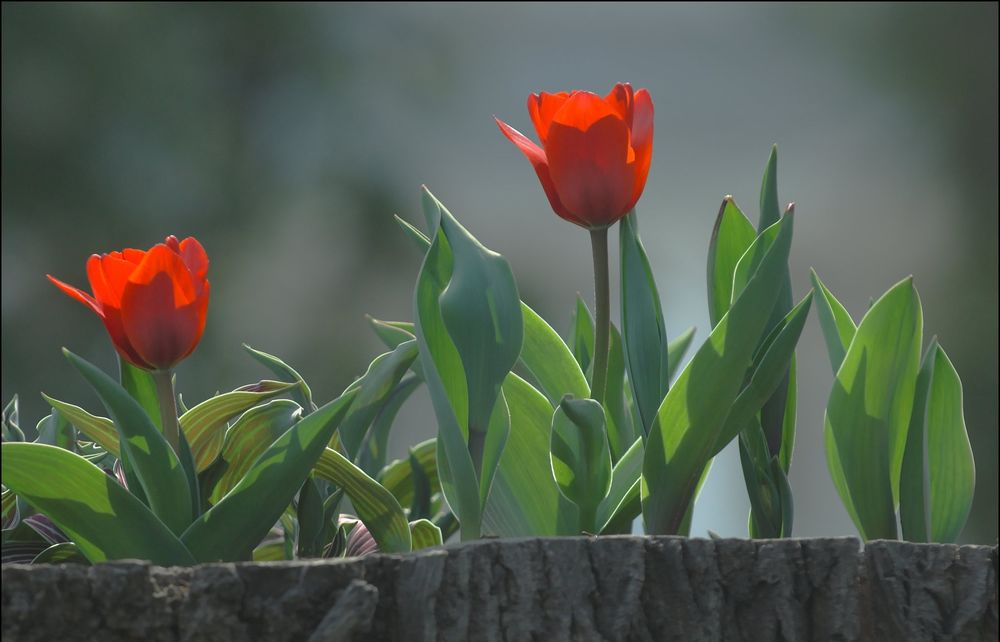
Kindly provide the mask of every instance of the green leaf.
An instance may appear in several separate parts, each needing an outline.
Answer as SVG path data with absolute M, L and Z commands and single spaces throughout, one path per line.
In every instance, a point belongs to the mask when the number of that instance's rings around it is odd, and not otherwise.
M 575 360 L 573 354 L 556 332 L 545 320 L 526 304 L 521 301 L 521 310 L 524 327 L 520 362 L 531 374 L 552 405 L 556 405 L 565 394 L 572 394 L 580 398 L 589 397 L 590 391 L 586 377 Z M 410 224 L 396 217 L 421 251 L 427 253 L 431 244 L 428 238 Z M 381 322 L 415 333 L 413 326 L 398 322 Z M 375 330 L 384 341 L 390 337 L 386 328 L 379 327 Z M 387 342 L 390 347 L 395 346 Z
M 434 240 L 422 266 L 416 292 L 416 328 L 425 375 L 439 425 L 439 469 L 445 494 L 461 522 L 463 539 L 479 537 L 481 517 L 480 493 L 473 491 L 488 484 L 495 471 L 484 467 L 488 440 L 494 446 L 503 439 L 487 435 L 502 382 L 520 355 L 523 333 L 523 324 L 516 287 L 511 269 L 505 259 L 480 245 L 425 188 L 423 203 L 429 226 L 435 230 Z
M 954 542 L 960 534 L 970 512 L 975 488 L 975 465 L 964 419 L 962 385 L 958 373 L 942 348 L 938 347 L 927 419 L 927 444 L 930 493 L 931 540 L 935 542 Z
M 263 380 L 257 383 L 247 385 L 230 392 L 215 396 L 198 404 L 183 414 L 179 419 L 180 426 L 190 446 L 197 470 L 202 472 L 217 459 L 222 449 L 228 422 L 260 403 L 270 398 L 297 388 L 297 384 L 275 381 Z
M 482 461 L 482 473 L 479 480 L 480 499 L 481 505 L 485 505 L 495 477 L 500 458 L 505 447 L 510 431 L 510 415 L 506 400 L 501 390 L 497 400 L 494 405 L 485 436 Z
M 793 356 L 789 365 L 787 399 L 783 421 L 782 439 L 778 456 L 782 469 L 787 474 L 790 469 L 795 440 L 797 401 L 797 369 L 796 360 Z
M 343 456 L 334 450 L 325 448 L 316 464 L 315 474 L 337 485 L 350 499 L 359 517 L 379 545 L 380 550 L 386 553 L 409 552 L 412 545 L 409 525 L 402 508 L 394 496 L 386 489 Z
M 975 464 L 964 420 L 962 385 L 956 370 L 942 348 L 933 339 L 923 361 L 917 383 L 913 414 L 911 418 L 900 488 L 900 515 L 904 537 L 911 541 L 954 542 L 961 533 L 971 509 L 975 484 Z
M 426 256 L 417 282 L 415 298 L 417 337 L 425 378 L 438 422 L 437 452 L 438 472 L 443 491 L 452 510 L 461 521 L 463 539 L 473 539 L 479 536 L 481 513 L 476 470 L 467 445 L 468 395 L 460 356 L 448 333 L 440 311 L 439 299 L 451 278 L 453 263 L 451 252 L 444 232 L 439 230 Z
M 922 359 L 915 386 L 913 410 L 907 434 L 907 440 L 901 474 L 899 515 L 903 538 L 908 541 L 921 542 L 930 542 L 929 478 L 927 468 L 927 455 L 926 422 L 938 343 L 933 337 Z
M 732 291 L 733 303 L 737 299 L 746 287 L 748 282 L 757 272 L 761 263 L 774 243 L 782 227 L 779 222 L 762 231 L 739 260 L 734 271 Z
M 430 244 L 429 238 L 421 231 L 407 221 L 396 215 L 394 218 L 406 235 L 421 253 L 425 253 Z M 433 229 L 434 223 L 428 222 L 429 227 Z
M 19 425 L 18 396 L 15 394 L 2 411 L 2 441 L 7 442 L 15 441 L 20 442 L 25 441 L 25 436 Z
M 610 344 L 608 366 L 608 378 L 606 387 L 604 404 L 607 412 L 607 433 L 613 461 L 618 461 L 639 435 L 633 424 L 631 414 L 628 409 L 628 396 L 626 388 L 624 345 L 621 335 L 617 328 L 611 323 L 610 330 Z
M 686 330 L 673 340 L 668 343 L 668 359 L 669 363 L 668 374 L 669 379 L 673 380 L 676 373 L 680 366 L 687 351 L 691 344 L 697 328 L 693 326 Z
M 480 449 L 487 440 L 486 434 L 503 381 L 519 358 L 523 339 L 523 323 L 518 292 L 511 268 L 504 258 L 479 244 L 429 193 L 425 192 L 426 200 L 432 200 L 437 209 L 440 228 L 448 240 L 454 258 L 454 267 L 448 286 L 439 296 L 440 314 L 463 364 L 468 397 L 468 431 L 469 447 L 481 478 L 490 479 L 494 471 L 482 467 L 484 462 Z
M 827 459 L 832 478 L 844 504 L 864 539 L 894 539 L 896 535 L 895 503 L 899 493 L 899 482 L 908 426 L 912 409 L 919 363 L 922 326 L 920 302 L 910 277 L 894 286 L 874 304 L 863 319 L 839 369 L 828 401 L 825 422 L 825 438 Z
M 787 379 L 788 363 L 783 368 L 781 379 L 769 398 L 760 410 L 761 424 L 771 455 L 778 455 L 783 438 L 787 405 L 788 377 Z M 759 263 L 773 242 L 779 230 L 778 223 L 770 223 L 767 228 L 761 227 L 762 231 L 738 263 L 734 275 L 733 292 L 736 297 L 742 290 L 747 280 L 757 269 Z M 792 306 L 791 295 L 791 287 L 786 260 L 782 282 L 779 288 L 779 295 L 765 328 L 765 334 L 780 323 Z M 762 222 L 767 218 L 762 215 Z M 769 170 L 774 171 L 773 165 Z
M 391 351 L 404 342 L 415 339 L 415 331 L 414 324 L 407 322 L 393 322 L 376 319 L 370 316 L 366 316 L 373 330 L 379 338 Z
M 781 381 L 793 357 L 797 343 L 805 324 L 813 296 L 812 292 L 802 299 L 773 330 L 755 356 L 748 383 L 733 403 L 728 416 L 712 451 L 712 456 L 717 454 L 743 430 L 749 426 Z
M 63 542 L 51 546 L 40 553 L 32 560 L 31 564 L 57 564 L 66 563 L 89 564 L 89 560 L 85 557 L 77 546 L 71 542 Z
M 811 277 L 815 291 L 819 293 L 817 300 L 817 311 L 834 374 L 839 370 L 847 350 L 854 338 L 857 328 L 849 313 L 820 280 L 815 270 L 811 270 Z
M 580 508 L 582 529 L 589 532 L 597 532 L 595 523 L 597 507 L 607 495 L 610 488 L 612 475 L 612 464 L 605 426 L 605 413 L 600 403 L 590 399 L 575 399 L 567 394 L 553 414 L 551 444 L 550 450 L 553 474 L 562 494 Z
M 173 533 L 179 534 L 190 524 L 194 511 L 191 501 L 191 492 L 186 475 L 176 454 L 137 401 L 116 382 L 98 368 L 65 349 L 65 356 L 95 390 L 111 417 L 119 433 L 119 442 L 139 482 L 153 512 Z
M 634 512 L 628 518 L 629 522 L 639 514 L 640 480 L 643 462 L 643 439 L 637 438 L 634 442 L 614 466 L 612 471 L 611 482 L 607 495 L 601 502 L 597 512 L 596 532 L 603 533 L 620 515 L 631 502 L 635 505 Z
M 762 180 L 760 195 L 760 214 L 759 229 L 763 230 L 769 227 L 780 219 L 780 208 L 777 190 L 777 147 L 775 143 L 772 148 Z
M 302 557 L 321 557 L 323 543 L 320 538 L 326 519 L 322 497 L 315 481 L 311 478 L 307 478 L 299 491 L 296 512 L 298 528 L 297 539 L 297 556 Z
M 661 304 L 647 256 L 639 237 L 636 215 L 634 211 L 621 220 L 620 231 L 621 293 L 621 323 L 627 367 L 634 398 L 642 421 L 643 434 L 648 435 L 656 416 L 657 411 L 669 388 L 668 342 L 665 330 Z
M 252 562 L 283 561 L 287 559 L 284 541 L 276 541 L 264 543 L 253 550 L 252 557 Z
M 43 393 L 42 397 L 52 408 L 56 410 L 71 423 L 80 432 L 84 434 L 114 456 L 119 457 L 119 446 L 118 433 L 113 422 L 109 419 L 96 416 L 77 406 L 57 400 Z
M 642 494 L 644 520 L 647 534 L 673 534 L 678 532 L 691 503 L 699 481 L 721 432 L 730 409 L 742 387 L 745 375 L 780 292 L 792 236 L 793 214 L 791 209 L 781 220 L 778 234 L 739 296 L 683 371 L 659 408 L 654 426 L 648 437 L 644 456 Z
M 160 565 L 189 565 L 196 562 L 175 535 L 137 499 L 103 471 L 76 454 L 56 447 L 41 444 L 8 442 L 3 444 L 2 477 L 5 485 L 48 517 L 76 543 L 82 553 L 93 563 L 115 559 L 144 559 Z
M 411 476 L 413 488 L 413 495 L 409 515 L 413 520 L 429 517 L 431 509 L 431 486 L 430 481 L 414 450 L 410 449 L 408 459 L 411 471 Z
M 415 376 L 411 376 L 399 382 L 379 410 L 366 436 L 356 460 L 357 465 L 369 475 L 373 475 L 384 467 L 388 449 L 388 441 L 390 432 L 396 416 L 403 405 L 422 382 L 422 378 Z
M 156 388 L 156 383 L 151 374 L 147 371 L 131 364 L 119 355 L 120 377 L 121 386 L 137 401 L 157 428 L 162 432 L 162 420 L 159 401 Z
M 726 196 L 721 205 L 710 240 L 708 258 L 708 279 L 709 315 L 713 328 L 729 308 L 733 299 L 733 279 L 738 262 L 757 237 L 754 227 L 740 209 L 731 196 Z
M 483 532 L 501 537 L 579 535 L 578 509 L 560 493 L 553 476 L 549 454 L 553 408 L 541 393 L 512 372 L 506 380 L 502 389 L 510 411 L 511 429 L 484 511 Z
M 410 522 L 412 545 L 414 551 L 443 545 L 441 528 L 426 519 L 421 519 Z
M 580 368 L 584 373 L 588 372 L 594 353 L 594 322 L 588 307 L 582 298 L 578 293 L 573 318 L 573 327 L 572 338 L 574 356 Z
M 385 466 L 376 478 L 388 490 L 395 496 L 401 505 L 412 505 L 415 494 L 415 481 L 412 475 L 410 459 L 396 460 Z M 440 491 L 440 483 L 438 477 L 436 455 L 437 447 L 435 438 L 420 443 L 410 449 L 410 452 L 417 460 L 430 483 L 430 492 L 432 496 Z
M 523 302 L 521 308 L 524 326 L 524 336 L 520 359 L 521 363 L 531 374 L 552 406 L 557 405 L 565 394 L 572 394 L 577 397 L 584 398 L 590 396 L 590 389 L 585 375 L 569 348 L 547 322 Z
M 226 463 L 226 467 L 209 498 L 210 504 L 216 504 L 243 479 L 260 456 L 279 438 L 295 425 L 302 417 L 302 408 L 292 400 L 279 399 L 247 410 L 227 432 L 221 454 L 222 460 Z
M 333 434 L 348 411 L 354 395 L 349 392 L 328 403 L 301 420 L 277 439 L 256 461 L 235 487 L 214 506 L 199 517 L 182 535 L 182 540 L 199 562 L 247 560 L 251 558 L 252 552 L 281 516 L 323 452 Z
M 740 433 L 739 442 L 740 459 L 751 508 L 748 530 L 751 538 L 760 538 L 771 539 L 780 537 L 782 529 L 782 513 L 778 489 L 772 478 L 768 447 L 759 421 L 755 416 L 751 423 Z
M 52 413 L 40 420 L 36 428 L 38 435 L 36 442 L 56 446 L 70 451 L 77 452 L 77 439 L 76 430 L 56 408 Z
M 244 343 L 243 348 L 257 361 L 266 367 L 283 381 L 290 382 L 296 384 L 296 388 L 290 391 L 291 396 L 303 409 L 303 413 L 307 415 L 316 410 L 316 405 L 313 401 L 311 389 L 299 373 L 279 358 L 253 348 Z
M 417 356 L 417 345 L 414 339 L 401 344 L 391 351 L 381 355 L 373 361 L 364 375 L 352 384 L 351 389 L 357 389 L 358 393 L 350 413 L 341 425 L 339 433 L 349 458 L 356 461 L 370 426 L 404 374 L 408 371 Z

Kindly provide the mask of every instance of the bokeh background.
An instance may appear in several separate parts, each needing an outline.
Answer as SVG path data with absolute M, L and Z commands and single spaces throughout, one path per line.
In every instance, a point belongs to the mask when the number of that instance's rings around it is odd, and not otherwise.
M 266 376 L 239 347 L 244 342 L 279 355 L 300 369 L 321 401 L 335 397 L 381 351 L 363 316 L 409 320 L 419 257 L 395 226 L 393 213 L 420 222 L 418 188 L 425 182 L 485 244 L 510 258 L 524 299 L 565 333 L 576 292 L 593 297 L 587 234 L 553 215 L 529 165 L 495 128 L 494 113 L 526 132 L 532 129 L 523 103 L 531 91 L 582 88 L 605 92 L 618 80 L 649 88 L 657 110 L 652 172 L 638 211 L 671 335 L 696 324 L 700 342 L 708 333 L 704 270 L 709 233 L 722 196 L 731 193 L 755 221 L 760 178 L 771 143 L 778 143 L 781 201 L 796 200 L 798 214 L 791 263 L 796 299 L 806 292 L 812 266 L 857 318 L 890 285 L 913 273 L 924 304 L 926 336 L 938 335 L 965 383 L 967 421 L 978 466 L 976 501 L 964 541 L 994 544 L 997 536 L 997 50 L 997 4 L 837 5 L 419 4 L 3 4 L 2 24 L 2 396 L 21 395 L 22 423 L 32 425 L 46 412 L 39 390 L 96 410 L 99 403 L 58 352 L 65 345 L 110 370 L 116 361 L 100 322 L 45 281 L 46 272 L 85 286 L 84 261 L 91 252 L 151 245 L 169 233 L 200 238 L 212 259 L 213 298 L 203 344 L 179 370 L 179 388 L 189 402 Z M 815 318 L 799 343 L 799 429 L 791 479 L 796 499 L 796 533 L 805 537 L 855 533 L 826 473 L 821 440 L 823 408 L 833 379 Z M 694 532 L 744 536 L 748 506 L 737 456 L 729 450 L 718 459 L 697 506 Z M 393 451 L 435 433 L 430 403 L 418 395 L 396 424 Z

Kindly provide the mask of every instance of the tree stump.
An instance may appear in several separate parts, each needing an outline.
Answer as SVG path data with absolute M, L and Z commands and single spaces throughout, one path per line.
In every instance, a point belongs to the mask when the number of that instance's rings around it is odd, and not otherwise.
M 671 640 L 694 641 L 883 640 L 997 640 L 997 547 L 913 544 L 880 540 L 863 546 L 854 538 L 770 540 L 711 540 L 664 537 L 604 537 L 480 541 L 402 555 L 377 555 L 359 559 L 205 565 L 188 568 L 165 568 L 131 560 L 92 566 L 4 566 L 2 589 L 2 640 L 185 640 L 308 640 L 312 642 L 342 640 Z

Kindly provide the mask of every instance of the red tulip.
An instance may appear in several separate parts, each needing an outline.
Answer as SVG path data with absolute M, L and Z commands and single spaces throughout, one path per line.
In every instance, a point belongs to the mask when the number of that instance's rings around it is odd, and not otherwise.
M 65 293 L 91 308 L 102 320 L 118 352 L 133 365 L 150 370 L 167 370 L 190 354 L 198 344 L 204 329 L 210 289 L 206 276 L 209 264 L 208 258 L 201 244 L 191 236 L 180 242 L 174 236 L 170 236 L 147 251 L 132 249 L 91 256 L 87 263 L 87 273 L 93 295 L 66 284 L 49 275 L 49 279 Z
M 635 205 L 643 191 L 651 161 L 653 137 L 653 103 L 646 88 L 634 92 L 628 83 L 616 85 L 606 97 L 583 91 L 532 94 L 528 99 L 527 106 L 541 146 L 497 118 L 502 133 L 517 146 L 532 164 L 555 213 L 566 220 L 589 229 L 605 228 L 626 215 Z

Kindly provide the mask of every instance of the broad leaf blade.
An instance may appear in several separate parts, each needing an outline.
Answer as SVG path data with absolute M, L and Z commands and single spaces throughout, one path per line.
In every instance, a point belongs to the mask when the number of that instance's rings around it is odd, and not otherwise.
M 281 516 L 323 452 L 332 435 L 347 412 L 353 399 L 353 393 L 345 393 L 304 418 L 275 441 L 259 458 L 239 483 L 214 506 L 199 517 L 182 535 L 182 540 L 198 562 L 247 560 L 255 548 Z
M 553 476 L 549 456 L 550 433 L 553 409 L 542 394 L 521 378 L 512 373 L 506 379 L 503 389 L 511 414 L 511 430 L 483 514 L 483 533 L 504 537 L 579 535 L 577 508 L 560 493 Z
M 733 402 L 738 395 L 755 349 L 761 339 L 780 291 L 792 236 L 793 214 L 790 210 L 780 222 L 778 233 L 742 292 L 682 373 L 660 406 L 654 427 L 647 439 L 643 469 L 643 512 L 647 534 L 672 534 L 678 532 Z
M 440 528 L 426 519 L 420 519 L 410 523 L 412 546 L 414 551 L 443 545 L 442 544 L 442 533 Z
M 590 389 L 585 375 L 570 350 L 559 336 L 546 321 L 523 302 L 521 308 L 524 325 L 524 334 L 520 360 L 537 382 L 540 389 L 553 406 L 557 404 L 565 394 L 572 394 L 577 397 L 584 398 L 590 396 Z
M 52 446 L 29 443 L 3 443 L 2 476 L 5 485 L 46 515 L 76 543 L 82 553 L 93 563 L 115 559 L 145 559 L 159 565 L 190 565 L 196 562 L 178 539 L 143 504 L 103 471 L 74 453 Z
M 480 534 L 481 512 L 476 471 L 468 447 L 468 394 L 461 358 L 447 330 L 438 300 L 451 279 L 454 263 L 448 240 L 443 231 L 438 228 L 420 271 L 415 292 L 415 326 L 423 370 L 438 424 L 438 473 L 444 493 L 452 510 L 461 522 L 463 539 L 476 539 Z
M 911 416 L 901 474 L 899 515 L 903 539 L 914 542 L 929 542 L 930 526 L 930 497 L 929 478 L 927 468 L 927 434 L 926 427 L 931 386 L 934 373 L 934 362 L 937 355 L 937 339 L 933 338 L 922 359 L 915 386 L 913 410 Z
M 131 364 L 119 355 L 120 381 L 122 386 L 140 405 L 157 428 L 162 431 L 162 420 L 159 400 L 157 394 L 156 383 L 151 374 L 147 371 Z
M 381 551 L 386 553 L 407 552 L 411 551 L 411 537 L 409 525 L 402 508 L 393 495 L 373 479 L 369 477 L 359 468 L 334 450 L 325 448 L 315 466 L 315 474 L 337 485 L 350 499 L 358 515 L 378 544 Z
M 247 410 L 227 432 L 221 454 L 226 467 L 211 493 L 209 500 L 210 504 L 216 504 L 239 483 L 262 454 L 280 437 L 293 427 L 301 418 L 301 407 L 292 400 L 280 399 Z
M 874 304 L 863 319 L 838 371 L 827 406 L 825 425 L 825 436 L 828 464 L 836 487 L 863 537 L 867 539 L 896 537 L 895 505 L 909 420 L 912 410 L 920 353 L 922 318 L 920 302 L 910 277 L 893 287 Z
M 413 501 L 415 484 L 411 472 L 409 459 L 395 460 L 385 466 L 376 478 L 388 490 L 395 496 L 401 505 L 411 505 Z M 438 477 L 436 455 L 437 448 L 436 439 L 430 439 L 415 445 L 410 451 L 422 468 L 430 483 L 430 495 L 440 492 L 440 483 Z
M 796 305 L 773 331 L 758 354 L 752 367 L 749 381 L 732 405 L 731 409 L 712 452 L 712 456 L 717 454 L 743 430 L 749 426 L 770 396 L 780 383 L 793 357 L 797 343 L 805 324 L 813 296 L 811 291 L 803 300 Z
M 136 400 L 116 382 L 98 368 L 67 350 L 63 350 L 68 359 L 95 390 L 110 415 L 119 433 L 119 443 L 126 452 L 128 460 L 140 483 L 152 511 L 175 534 L 181 533 L 190 524 L 194 509 L 191 502 L 191 492 L 186 475 L 176 454 Z
M 668 359 L 669 363 L 668 374 L 670 380 L 672 381 L 680 366 L 683 361 L 684 356 L 689 348 L 695 335 L 696 327 L 692 326 L 668 343 Z
M 834 374 L 839 370 L 847 350 L 854 338 L 857 328 L 852 318 L 844 307 L 821 281 L 815 271 L 811 269 L 811 278 L 814 285 L 814 290 L 818 293 L 817 302 L 817 311 Z
M 109 419 L 96 416 L 77 406 L 57 400 L 42 393 L 43 398 L 53 409 L 57 410 L 80 432 L 84 434 L 114 456 L 119 457 L 119 447 L 118 433 L 113 422 Z
M 752 224 L 742 212 L 731 196 L 727 196 L 721 205 L 710 240 L 708 258 L 708 271 L 709 316 L 713 328 L 729 308 L 733 299 L 733 280 L 736 267 L 740 259 L 754 241 L 757 235 Z
M 308 414 L 317 409 L 313 401 L 311 389 L 300 374 L 293 368 L 277 357 L 255 349 L 244 343 L 243 348 L 257 361 L 266 367 L 283 381 L 292 383 L 296 385 L 295 389 L 289 391 L 293 398 L 303 409 L 304 414 Z
M 590 399 L 575 399 L 567 395 L 553 414 L 550 452 L 553 474 L 562 494 L 579 507 L 581 514 L 581 528 L 590 532 L 596 532 L 595 518 L 598 506 L 607 495 L 611 484 L 612 462 L 606 433 L 604 408 L 597 402 Z
M 358 389 L 358 393 L 350 413 L 345 419 L 338 431 L 349 458 L 353 460 L 357 459 L 366 435 L 372 423 L 400 380 L 417 357 L 417 343 L 412 339 L 401 344 L 390 352 L 382 354 L 371 363 L 367 372 L 350 387 Z
M 268 399 L 297 388 L 298 384 L 278 381 L 263 380 L 257 383 L 248 385 L 203 401 L 184 413 L 179 419 L 180 426 L 188 441 L 199 472 L 205 470 L 220 454 L 229 422 L 251 408 Z
M 621 220 L 620 231 L 621 293 L 621 326 L 629 377 L 638 411 L 643 423 L 643 434 L 648 434 L 655 419 L 657 411 L 669 387 L 668 341 L 666 335 L 662 310 L 658 293 L 646 253 L 639 238 L 636 216 L 634 211 Z

